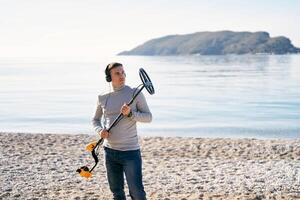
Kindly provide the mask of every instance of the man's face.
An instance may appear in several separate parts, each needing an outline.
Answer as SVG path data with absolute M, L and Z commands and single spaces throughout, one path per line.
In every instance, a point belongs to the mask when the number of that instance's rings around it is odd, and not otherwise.
M 123 66 L 119 66 L 117 67 L 116 67 L 110 70 L 112 82 L 113 86 L 118 87 L 119 87 L 125 84 L 125 76 L 126 78 L 125 72 L 123 68 Z

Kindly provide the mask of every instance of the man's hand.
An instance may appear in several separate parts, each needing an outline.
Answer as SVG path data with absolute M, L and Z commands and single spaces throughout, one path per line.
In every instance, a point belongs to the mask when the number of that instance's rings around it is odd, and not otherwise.
M 121 112 L 124 116 L 128 116 L 131 110 L 130 106 L 129 106 L 125 103 L 124 102 L 123 107 L 122 105 L 120 112 L 121 110 Z
M 109 136 L 109 132 L 105 129 L 104 129 L 100 131 L 99 134 L 101 138 L 108 138 Z

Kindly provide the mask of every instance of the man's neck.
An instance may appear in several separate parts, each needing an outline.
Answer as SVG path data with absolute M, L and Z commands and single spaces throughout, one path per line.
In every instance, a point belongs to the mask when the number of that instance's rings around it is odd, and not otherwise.
M 113 84 L 113 89 L 114 93 L 116 91 L 118 91 L 124 88 L 125 86 L 125 84 L 117 86 L 115 86 Z

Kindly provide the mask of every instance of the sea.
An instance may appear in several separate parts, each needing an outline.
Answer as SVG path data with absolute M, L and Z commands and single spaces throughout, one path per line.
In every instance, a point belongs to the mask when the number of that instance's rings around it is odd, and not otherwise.
M 142 90 L 153 116 L 152 123 L 138 123 L 138 134 L 144 136 L 186 137 L 224 138 L 293 139 L 300 139 L 300 55 L 262 55 L 236 55 L 214 56 L 193 55 L 187 56 L 115 56 L 92 59 L 36 58 L 0 58 L 0 132 L 88 134 L 95 134 L 91 122 L 95 112 L 98 95 L 111 91 L 111 87 L 105 80 L 104 69 L 109 62 L 121 62 L 126 72 L 126 84 L 132 87 L 136 87 L 142 83 L 138 73 L 140 68 L 145 69 L 153 84 L 156 94 L 150 95 L 146 90 Z

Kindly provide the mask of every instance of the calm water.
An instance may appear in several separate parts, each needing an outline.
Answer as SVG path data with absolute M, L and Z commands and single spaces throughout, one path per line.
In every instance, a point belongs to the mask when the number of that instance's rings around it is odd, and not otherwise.
M 138 74 L 138 70 L 141 66 L 147 71 L 155 86 L 156 94 L 152 96 L 143 90 L 154 117 L 152 124 L 139 124 L 140 135 L 184 136 L 207 137 L 244 137 L 267 138 L 300 138 L 300 55 L 287 55 L 283 56 L 265 55 L 246 56 L 197 56 L 175 57 L 129 57 L 123 56 L 112 58 L 123 63 L 127 74 L 127 84 L 134 87 L 141 83 Z M 90 121 L 94 113 L 98 93 L 109 90 L 108 84 L 104 80 L 104 68 L 112 59 L 104 59 L 98 62 L 92 61 L 62 61 L 47 59 L 16 59 L 0 58 L 0 131 L 50 133 L 84 133 L 93 134 Z

